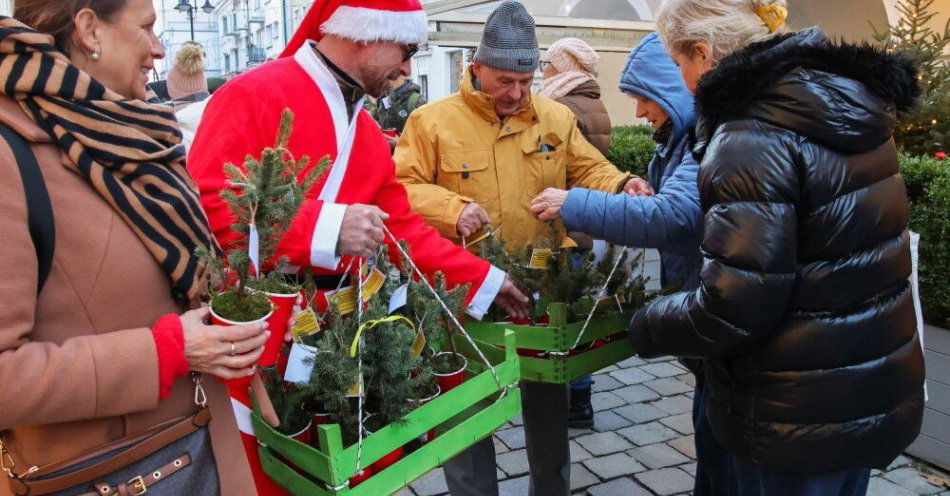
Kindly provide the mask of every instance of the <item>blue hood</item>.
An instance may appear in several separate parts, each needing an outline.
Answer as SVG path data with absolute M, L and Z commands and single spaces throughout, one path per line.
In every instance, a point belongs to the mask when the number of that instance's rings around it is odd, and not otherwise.
M 631 51 L 626 66 L 622 72 L 619 87 L 623 92 L 634 94 L 658 103 L 670 117 L 674 126 L 674 132 L 671 138 L 672 144 L 683 136 L 685 132 L 695 124 L 694 97 L 685 85 L 680 71 L 666 51 L 658 34 L 653 32 L 647 36 Z

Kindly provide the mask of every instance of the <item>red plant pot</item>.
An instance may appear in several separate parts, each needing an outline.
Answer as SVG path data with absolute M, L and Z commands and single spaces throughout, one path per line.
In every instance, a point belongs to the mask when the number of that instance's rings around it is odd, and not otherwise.
M 211 320 L 212 324 L 226 327 L 231 326 L 254 324 L 266 321 L 271 317 L 274 312 L 273 308 L 268 314 L 256 320 L 249 322 L 239 322 L 226 319 L 218 315 L 212 307 L 210 311 Z M 250 383 L 253 376 L 249 376 L 244 378 L 225 380 L 223 379 L 219 379 L 230 388 L 234 387 L 239 388 L 246 388 Z M 235 396 L 233 393 L 231 396 Z
M 541 350 L 537 350 L 524 348 L 517 348 L 516 350 L 518 355 L 523 357 L 534 358 L 541 358 L 545 356 L 547 352 Z
M 355 475 L 349 479 L 349 487 L 351 488 L 355 487 L 369 479 L 373 475 L 373 471 L 371 467 L 366 467 Z
M 300 293 L 288 294 L 268 293 L 265 293 L 271 302 L 274 309 L 267 321 L 271 335 L 265 344 L 263 352 L 258 362 L 260 366 L 264 367 L 273 365 L 277 363 L 284 340 L 284 336 L 288 328 L 289 321 L 293 313 L 293 308 Z
M 550 318 L 548 315 L 544 315 L 535 320 L 535 324 L 547 325 L 551 324 L 550 323 Z
M 399 461 L 403 457 L 404 451 L 403 447 L 400 447 L 376 461 L 370 467 L 373 473 L 377 474 Z
M 311 429 L 313 424 L 311 421 L 304 429 L 299 432 L 295 434 L 290 436 L 294 439 L 302 443 L 310 445 L 311 439 Z
M 467 366 L 467 361 L 465 357 L 459 354 L 455 354 L 462 359 L 462 366 L 457 370 L 450 373 L 433 373 L 437 378 L 438 384 L 442 392 L 447 392 L 456 387 L 465 381 L 465 374 Z M 453 352 L 442 352 L 435 355 L 436 357 L 443 354 L 450 354 Z

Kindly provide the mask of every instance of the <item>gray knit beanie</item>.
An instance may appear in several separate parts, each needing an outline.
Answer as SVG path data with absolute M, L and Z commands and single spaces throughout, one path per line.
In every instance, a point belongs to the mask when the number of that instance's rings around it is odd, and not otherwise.
M 504 2 L 488 17 L 481 40 L 473 59 L 474 61 L 493 68 L 522 73 L 533 72 L 538 68 L 540 55 L 534 20 L 520 2 L 510 0 Z

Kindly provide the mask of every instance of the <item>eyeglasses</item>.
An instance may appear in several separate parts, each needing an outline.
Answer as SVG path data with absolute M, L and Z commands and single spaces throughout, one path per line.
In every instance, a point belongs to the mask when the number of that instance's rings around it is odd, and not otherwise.
M 408 60 L 420 50 L 421 46 L 418 44 L 405 44 L 401 46 L 403 53 L 403 62 Z

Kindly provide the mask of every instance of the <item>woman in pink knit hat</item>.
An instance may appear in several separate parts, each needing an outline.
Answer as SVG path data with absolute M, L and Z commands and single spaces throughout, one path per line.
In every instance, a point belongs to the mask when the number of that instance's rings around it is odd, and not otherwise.
M 549 48 L 541 65 L 544 80 L 538 91 L 540 95 L 553 99 L 569 107 L 575 114 L 579 127 L 583 134 L 602 154 L 606 154 L 610 140 L 611 124 L 608 112 L 600 99 L 601 93 L 600 87 L 596 80 L 596 70 L 600 57 L 588 43 L 576 38 L 564 38 L 553 43 Z
M 193 42 L 187 42 L 176 52 L 174 65 L 169 71 L 166 85 L 170 102 L 177 112 L 189 105 L 203 100 L 210 96 L 204 72 L 205 66 L 205 55 L 202 46 Z

